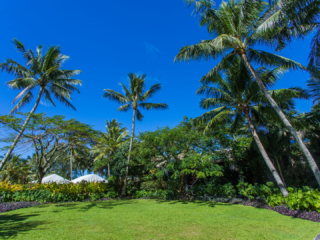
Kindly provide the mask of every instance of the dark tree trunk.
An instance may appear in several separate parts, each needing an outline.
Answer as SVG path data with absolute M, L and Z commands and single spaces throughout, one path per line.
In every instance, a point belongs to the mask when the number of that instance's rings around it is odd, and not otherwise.
M 134 135 L 135 125 L 135 119 L 136 111 L 135 107 L 133 111 L 132 126 L 132 135 L 130 141 L 129 152 L 125 175 L 123 188 L 122 192 L 122 196 L 125 196 L 126 194 L 127 179 L 128 175 L 129 166 L 130 160 L 130 156 L 132 149 Z
M 285 186 L 282 181 L 276 169 L 273 164 L 264 148 L 256 131 L 254 124 L 253 124 L 248 110 L 245 111 L 245 112 L 249 127 L 252 133 L 254 139 L 262 156 L 271 172 L 276 182 L 280 189 L 280 190 L 284 197 L 288 197 L 288 193 Z
M 246 53 L 242 53 L 241 56 L 244 61 L 246 65 L 249 69 L 254 77 L 262 92 L 274 110 L 278 115 L 285 126 L 291 134 L 295 139 L 302 151 L 310 166 L 317 181 L 319 186 L 320 186 L 320 172 L 318 167 L 315 161 L 307 148 L 298 134 L 292 126 L 286 117 L 272 97 L 268 92 L 262 81 L 256 72 L 253 68 L 247 57 Z

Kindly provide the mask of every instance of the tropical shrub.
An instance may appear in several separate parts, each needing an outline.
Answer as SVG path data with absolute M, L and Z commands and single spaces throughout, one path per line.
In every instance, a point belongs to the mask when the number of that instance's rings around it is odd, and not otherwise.
M 320 212 L 320 191 L 317 189 L 312 189 L 308 187 L 304 187 L 301 189 L 295 188 L 288 188 L 289 194 L 290 195 L 286 198 L 282 198 L 280 194 L 275 194 L 268 197 L 267 200 L 268 205 L 273 206 L 271 207 L 278 206 L 284 204 L 285 204 L 292 210 L 303 210 L 316 211 Z
M 154 180 L 150 180 L 152 181 L 146 181 L 141 183 L 141 189 L 144 190 L 149 191 L 153 191 L 161 189 L 164 187 L 162 183 L 160 181 Z
M 145 191 L 147 190 L 136 191 L 134 195 L 133 194 L 133 198 L 143 198 L 158 199 L 169 200 L 174 198 L 174 191 L 166 189 L 167 190 L 158 189 L 160 190 L 152 191 Z
M 219 185 L 212 184 L 208 184 L 205 189 L 207 194 L 210 195 L 217 197 L 228 197 L 228 198 L 236 196 L 236 190 L 232 184 L 230 183 L 222 185 L 218 184 Z
M 316 211 L 320 212 L 320 193 L 319 189 L 313 189 L 308 187 L 298 188 L 287 188 L 289 193 L 288 197 L 284 198 L 281 193 L 279 189 L 271 182 L 266 183 L 266 185 L 262 184 L 261 185 L 255 184 L 254 185 L 242 182 L 240 182 L 237 186 L 239 194 L 247 197 L 253 200 L 259 197 L 263 198 L 268 205 L 272 207 L 278 206 L 285 205 L 292 210 L 301 210 Z
M 102 183 L 87 183 L 83 182 L 78 184 L 58 184 L 54 183 L 48 184 L 23 185 L 15 184 L 10 184 L 10 182 L 0 182 L 0 196 L 3 202 L 35 201 L 42 202 L 55 202 L 78 201 L 82 201 L 87 199 L 96 200 L 100 199 L 104 197 L 111 197 L 108 194 L 109 187 L 108 184 Z

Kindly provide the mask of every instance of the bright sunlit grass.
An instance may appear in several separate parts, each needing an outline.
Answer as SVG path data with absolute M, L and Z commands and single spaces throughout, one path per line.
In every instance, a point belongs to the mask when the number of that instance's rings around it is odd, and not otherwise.
M 81 203 L 49 204 L 0 214 L 0 239 L 12 238 L 17 239 L 269 239 L 314 239 L 316 235 L 320 233 L 320 223 L 284 216 L 269 210 L 243 206 L 204 202 L 190 202 L 143 200 L 125 200 L 121 201 L 91 202 Z

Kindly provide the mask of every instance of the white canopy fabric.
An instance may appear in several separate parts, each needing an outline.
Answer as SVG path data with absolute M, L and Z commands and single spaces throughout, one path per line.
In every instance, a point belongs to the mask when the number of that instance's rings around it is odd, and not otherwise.
M 82 181 L 91 182 L 104 182 L 108 183 L 108 181 L 103 178 L 98 176 L 99 175 L 91 174 L 90 175 L 86 175 L 75 179 L 71 181 L 74 183 L 78 183 Z
M 54 174 L 50 175 L 46 177 L 45 176 L 42 180 L 42 183 L 52 183 L 54 182 L 58 184 L 63 184 L 70 183 L 70 181 L 65 179 L 62 177 L 58 175 Z

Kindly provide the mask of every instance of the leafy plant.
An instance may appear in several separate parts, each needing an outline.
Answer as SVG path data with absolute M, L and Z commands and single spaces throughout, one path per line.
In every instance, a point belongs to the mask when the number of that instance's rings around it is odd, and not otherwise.
M 94 182 L 90 183 L 68 184 L 58 184 L 54 183 L 48 184 L 24 185 L 14 184 L 13 185 L 8 182 L 0 182 L 0 196 L 3 202 L 35 201 L 42 202 L 56 202 L 77 201 L 81 201 L 87 199 L 96 200 L 105 197 L 115 196 L 111 194 L 108 196 L 109 187 L 108 184 L 102 183 L 96 183 Z

